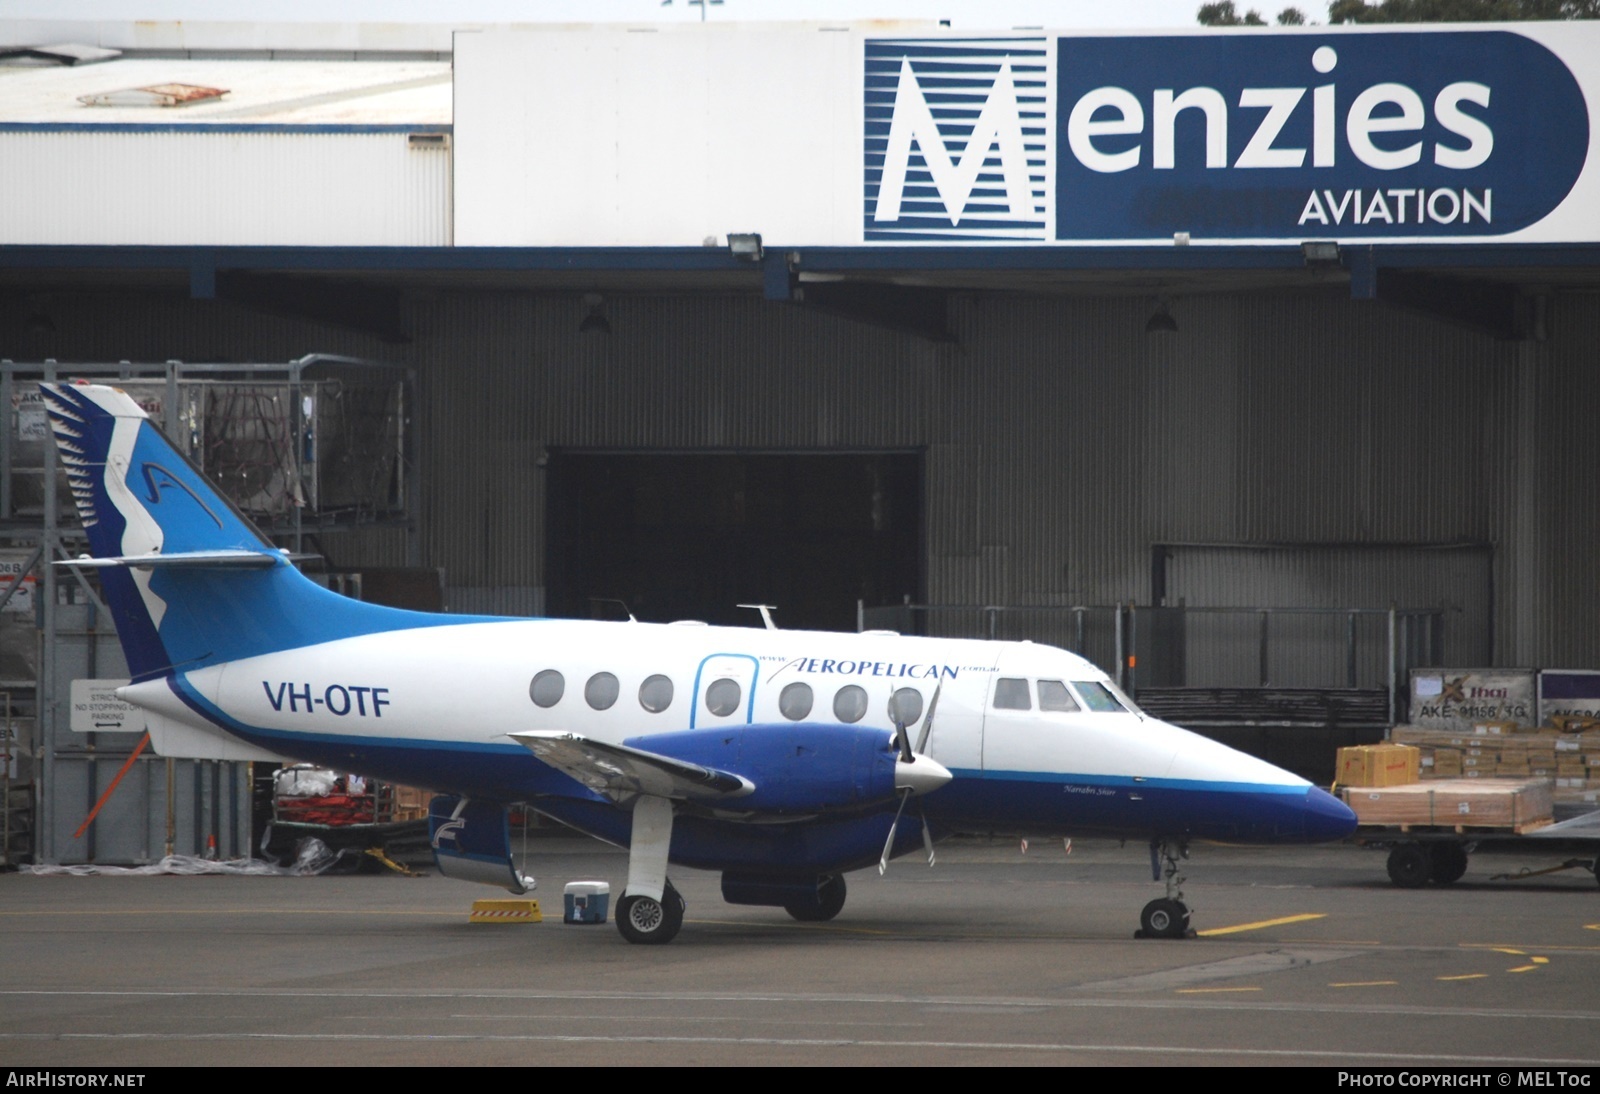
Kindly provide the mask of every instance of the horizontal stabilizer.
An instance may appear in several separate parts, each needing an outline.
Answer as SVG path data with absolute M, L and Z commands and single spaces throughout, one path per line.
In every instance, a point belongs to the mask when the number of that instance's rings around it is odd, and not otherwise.
M 594 791 L 617 802 L 641 794 L 667 798 L 700 800 L 744 796 L 756 789 L 752 782 L 736 774 L 698 765 L 624 745 L 604 743 L 563 731 L 526 731 L 508 735 L 545 762 Z
M 101 557 L 81 556 L 75 559 L 55 561 L 54 565 L 73 568 L 123 567 L 144 569 L 157 568 L 192 568 L 201 569 L 224 568 L 265 569 L 273 567 L 287 556 L 279 552 L 260 551 L 244 549 L 222 549 Z

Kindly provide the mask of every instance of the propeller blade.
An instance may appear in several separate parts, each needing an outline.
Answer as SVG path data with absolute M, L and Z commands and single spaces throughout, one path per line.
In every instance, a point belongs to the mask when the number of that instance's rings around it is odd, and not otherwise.
M 914 762 L 914 758 L 906 725 L 902 722 L 896 720 L 895 725 L 897 746 L 900 754 L 900 762 L 910 764 Z
M 889 858 L 895 839 L 898 824 L 910 795 L 910 791 L 906 791 L 901 794 L 900 804 L 890 828 L 880 861 L 879 868 L 880 876 L 886 873 Z
M 931 728 L 936 708 L 942 688 L 942 678 L 937 685 L 934 693 L 931 699 L 920 731 L 919 738 L 915 751 L 922 754 L 925 750 L 931 733 Z
M 935 856 L 934 847 L 925 814 L 919 805 L 919 814 L 922 824 L 922 837 L 924 846 L 927 852 L 927 861 L 930 868 L 935 864 Z

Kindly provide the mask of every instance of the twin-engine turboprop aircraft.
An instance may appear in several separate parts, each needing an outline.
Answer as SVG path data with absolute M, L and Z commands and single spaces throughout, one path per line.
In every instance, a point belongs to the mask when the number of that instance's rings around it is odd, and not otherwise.
M 800 920 L 832 919 L 845 903 L 844 874 L 922 848 L 953 832 L 1102 835 L 1150 841 L 1154 869 L 1164 859 L 1167 893 L 1143 909 L 1143 933 L 1178 938 L 1189 928 L 1176 864 L 1191 840 L 1291 844 L 1339 839 L 1354 829 L 1354 815 L 1336 799 L 1283 770 L 1147 716 L 1085 659 L 1042 645 L 897 636 L 426 614 L 361 604 L 306 579 L 174 449 L 126 394 L 105 385 L 43 385 L 60 454 L 93 553 L 68 565 L 98 568 L 133 678 L 118 694 L 146 712 L 154 749 L 170 757 L 307 761 L 435 790 L 430 831 L 442 873 L 523 891 L 509 848 L 507 806 L 518 802 L 630 851 L 628 878 L 615 918 L 630 943 L 665 943 L 680 931 L 685 906 L 667 877 L 669 863 L 719 871 L 728 902 L 782 907 Z

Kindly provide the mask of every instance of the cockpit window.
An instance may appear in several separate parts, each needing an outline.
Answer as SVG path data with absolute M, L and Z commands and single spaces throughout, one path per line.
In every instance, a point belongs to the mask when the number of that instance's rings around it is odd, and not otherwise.
M 1075 712 L 1081 709 L 1064 683 L 1058 680 L 1040 680 L 1037 684 L 1040 711 L 1049 712 Z
M 1104 684 L 1094 681 L 1074 681 L 1073 686 L 1089 710 L 1099 712 L 1127 712 L 1125 708 Z
M 998 710 L 1031 710 L 1031 704 L 1028 683 L 1025 679 L 1000 678 L 996 682 L 993 701 L 993 707 Z
M 1115 697 L 1123 708 L 1143 719 L 1147 716 L 1140 706 L 1125 692 L 1113 682 L 1108 682 L 1104 685 Z

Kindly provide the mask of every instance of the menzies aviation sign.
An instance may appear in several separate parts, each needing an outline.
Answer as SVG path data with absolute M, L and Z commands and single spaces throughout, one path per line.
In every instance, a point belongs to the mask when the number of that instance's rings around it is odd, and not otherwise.
M 1202 240 L 1502 237 L 1535 224 L 1562 205 L 1585 167 L 1591 131 L 1583 90 L 1564 60 L 1534 38 L 1508 29 L 1447 31 L 1094 37 L 867 39 L 864 58 L 864 241 L 1169 241 L 1180 231 Z

